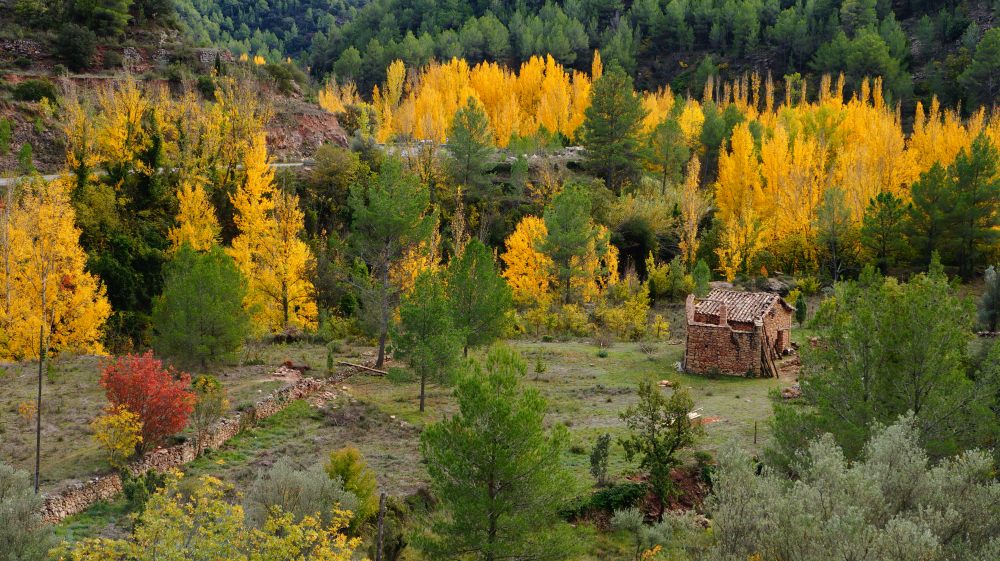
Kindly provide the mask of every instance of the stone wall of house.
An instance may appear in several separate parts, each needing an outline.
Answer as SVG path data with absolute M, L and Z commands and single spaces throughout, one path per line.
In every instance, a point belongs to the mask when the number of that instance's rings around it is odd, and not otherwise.
M 722 374 L 743 376 L 750 372 L 758 376 L 760 369 L 760 337 L 754 332 L 736 331 L 727 326 L 720 326 L 696 323 L 687 325 L 687 337 L 685 357 L 685 370 L 694 373 L 707 373 L 716 371 Z
M 722 374 L 744 376 L 749 372 L 757 376 L 760 372 L 761 366 L 760 362 L 761 339 L 755 330 L 745 331 L 734 330 L 729 324 L 726 306 L 721 307 L 718 321 L 721 325 L 699 321 L 695 313 L 695 295 L 689 295 L 686 304 L 687 333 L 686 338 L 684 369 L 689 372 L 696 373 L 718 372 Z
M 763 324 L 765 332 L 769 340 L 776 346 L 775 351 L 779 353 L 790 346 L 790 331 L 792 324 L 792 311 L 788 310 L 779 302 L 774 305 L 770 311 L 763 319 Z
M 323 382 L 313 378 L 305 378 L 274 391 L 251 407 L 232 416 L 221 420 L 209 429 L 204 440 L 204 448 L 217 448 L 244 429 L 283 410 L 293 401 L 307 397 L 323 388 Z M 68 516 L 82 512 L 99 501 L 112 499 L 122 491 L 122 478 L 117 472 L 98 476 L 83 482 L 68 483 L 60 489 L 44 497 L 42 512 L 43 519 L 48 522 L 57 522 Z M 133 475 L 139 475 L 149 471 L 163 472 L 180 467 L 196 458 L 197 445 L 192 439 L 179 444 L 150 452 L 130 463 L 126 469 Z

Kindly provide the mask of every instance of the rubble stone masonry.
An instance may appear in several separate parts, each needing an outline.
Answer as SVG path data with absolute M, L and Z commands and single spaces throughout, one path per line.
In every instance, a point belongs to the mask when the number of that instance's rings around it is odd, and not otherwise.
M 283 410 L 293 401 L 307 397 L 323 388 L 323 382 L 314 378 L 305 378 L 274 391 L 251 407 L 232 416 L 221 420 L 208 431 L 202 448 L 217 448 L 244 429 Z M 82 512 L 99 501 L 112 499 L 122 492 L 122 478 L 117 472 L 97 476 L 86 481 L 70 483 L 54 493 L 44 496 L 42 512 L 43 519 L 48 522 L 57 522 L 69 516 Z M 133 475 L 141 475 L 148 471 L 165 472 L 182 466 L 196 458 L 197 444 L 191 439 L 180 444 L 155 450 L 131 462 L 126 469 Z

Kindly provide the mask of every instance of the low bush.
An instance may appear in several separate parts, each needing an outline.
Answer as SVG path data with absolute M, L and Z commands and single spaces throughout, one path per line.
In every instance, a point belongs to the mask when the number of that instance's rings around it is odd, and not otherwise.
M 288 460 L 282 458 L 268 470 L 259 472 L 247 492 L 244 503 L 249 521 L 258 527 L 263 524 L 274 507 L 280 507 L 282 511 L 293 515 L 297 522 L 304 517 L 319 514 L 325 526 L 333 520 L 338 509 L 354 512 L 358 510 L 358 498 L 352 493 L 345 490 L 341 478 L 329 478 L 320 464 L 308 469 L 296 470 Z
M 123 65 L 123 58 L 121 54 L 116 51 L 109 51 L 104 52 L 103 61 L 103 67 L 108 70 L 120 69 Z
M 145 510 L 145 506 L 149 499 L 157 490 L 165 484 L 166 478 L 165 474 L 161 474 L 154 471 L 149 471 L 144 474 L 136 476 L 129 475 L 127 472 L 123 475 L 123 495 L 127 504 L 127 511 L 135 513 L 141 513 Z
M 648 486 L 643 483 L 626 482 L 614 485 L 597 491 L 591 495 L 579 497 L 560 509 L 560 515 L 564 518 L 569 520 L 578 519 L 592 513 L 598 512 L 610 515 L 616 511 L 635 507 L 648 491 Z
M 48 98 L 52 101 L 55 101 L 57 97 L 55 86 L 49 81 L 40 79 L 30 79 L 17 84 L 13 89 L 13 96 L 15 100 L 20 101 L 35 102 L 39 101 L 43 98 Z

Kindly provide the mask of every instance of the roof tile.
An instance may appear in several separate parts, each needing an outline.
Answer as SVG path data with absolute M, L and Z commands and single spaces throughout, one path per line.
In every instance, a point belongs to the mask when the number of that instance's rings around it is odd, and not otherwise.
M 745 292 L 722 289 L 713 289 L 706 297 L 697 303 L 695 309 L 696 313 L 718 317 L 723 302 L 726 306 L 729 321 L 752 323 L 757 319 L 761 319 L 781 298 L 778 294 L 763 292 Z

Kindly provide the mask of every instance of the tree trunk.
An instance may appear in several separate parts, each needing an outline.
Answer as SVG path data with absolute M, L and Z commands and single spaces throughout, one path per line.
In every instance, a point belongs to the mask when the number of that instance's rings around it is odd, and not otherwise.
M 381 368 L 384 366 L 385 358 L 385 350 L 387 338 L 387 330 L 383 328 L 381 331 L 379 338 L 379 345 L 377 359 L 375 366 L 377 368 Z
M 287 283 L 283 282 L 282 285 L 282 301 L 283 321 L 283 325 L 286 330 L 289 325 L 289 305 L 288 290 Z
M 425 407 L 425 389 L 426 375 L 422 373 L 420 379 L 420 386 L 419 407 L 419 411 L 423 414 Z
M 41 429 L 42 391 L 42 385 L 44 362 L 44 313 L 43 315 L 43 324 L 39 330 L 40 337 L 39 342 L 39 360 L 38 379 L 36 409 L 36 451 L 34 479 L 34 490 L 35 494 L 39 494 L 40 484 L 40 451 Z

